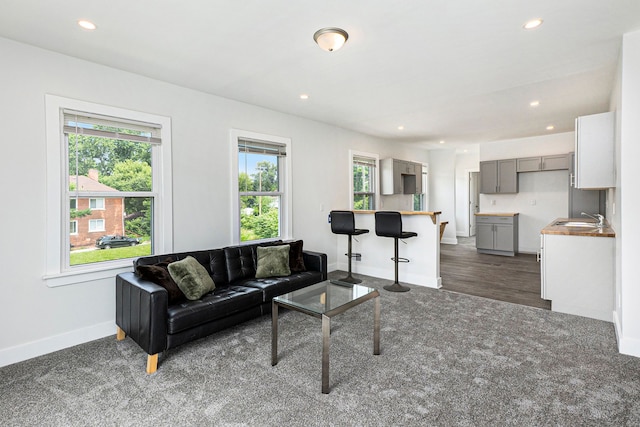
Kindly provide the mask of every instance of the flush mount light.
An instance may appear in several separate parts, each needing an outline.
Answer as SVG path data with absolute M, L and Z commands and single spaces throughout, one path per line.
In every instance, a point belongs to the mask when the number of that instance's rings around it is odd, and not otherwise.
M 543 21 L 542 19 L 536 18 L 525 23 L 523 26 L 524 29 L 529 30 L 537 28 L 541 25 L 542 25 Z
M 77 24 L 84 29 L 89 30 L 94 30 L 97 28 L 95 24 L 93 22 L 86 20 L 81 20 L 77 21 Z
M 307 94 L 300 94 L 300 96 L 299 96 L 301 100 L 305 100 L 309 99 L 309 95 Z
M 539 106 L 540 102 L 536 100 L 531 102 L 530 101 L 530 105 L 531 107 L 535 107 Z
M 340 49 L 344 45 L 348 38 L 347 32 L 339 28 L 331 27 L 326 27 L 328 28 L 323 28 L 315 32 L 313 37 L 315 42 L 320 46 L 323 50 L 331 52 Z

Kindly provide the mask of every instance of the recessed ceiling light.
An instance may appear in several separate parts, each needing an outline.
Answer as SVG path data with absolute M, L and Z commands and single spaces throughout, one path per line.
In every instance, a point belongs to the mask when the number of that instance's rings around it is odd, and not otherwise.
M 469 151 L 466 149 L 464 149 L 463 152 L 466 153 Z
M 309 99 L 309 95 L 307 94 L 300 94 L 300 99 L 305 100 Z
M 399 130 L 404 130 L 404 126 L 402 125 L 401 125 L 396 128 Z
M 552 125 L 550 125 L 546 127 L 546 130 L 553 130 L 554 128 L 554 126 Z
M 79 20 L 77 23 L 78 25 L 84 29 L 89 30 L 94 30 L 97 28 L 95 24 L 93 22 L 86 20 Z
M 524 29 L 529 30 L 537 28 L 543 23 L 543 20 L 539 18 L 536 18 L 525 23 L 523 26 Z
M 535 107 L 539 106 L 540 102 L 536 100 L 535 100 L 531 102 L 530 101 L 530 105 L 531 107 Z
M 445 142 L 446 141 L 442 140 L 438 142 L 441 144 L 444 144 Z

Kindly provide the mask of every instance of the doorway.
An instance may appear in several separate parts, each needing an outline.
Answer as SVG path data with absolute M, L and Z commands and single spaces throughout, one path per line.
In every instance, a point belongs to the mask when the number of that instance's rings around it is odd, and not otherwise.
M 476 218 L 475 214 L 479 211 L 479 172 L 469 172 L 469 193 L 468 197 L 469 201 L 468 217 L 469 227 L 469 237 L 476 236 Z

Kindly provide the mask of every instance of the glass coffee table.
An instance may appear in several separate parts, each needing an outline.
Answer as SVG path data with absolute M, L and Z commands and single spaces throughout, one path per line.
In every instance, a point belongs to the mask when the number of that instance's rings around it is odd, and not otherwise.
M 374 309 L 373 354 L 380 355 L 380 294 L 376 289 L 354 284 L 331 280 L 328 280 L 273 298 L 272 303 L 272 366 L 276 365 L 278 361 L 277 343 L 278 339 L 278 307 L 282 307 L 307 314 L 322 319 L 322 393 L 329 394 L 329 353 L 331 318 L 346 311 L 355 306 L 372 299 L 374 300 Z

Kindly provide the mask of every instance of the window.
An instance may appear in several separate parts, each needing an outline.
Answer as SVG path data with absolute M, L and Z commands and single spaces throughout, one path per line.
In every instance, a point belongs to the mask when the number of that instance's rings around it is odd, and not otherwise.
M 237 171 L 234 181 L 237 182 L 237 208 L 235 234 L 234 241 L 247 242 L 287 238 L 290 234 L 290 207 L 288 202 L 289 182 L 287 171 L 289 162 L 287 155 L 289 144 L 288 139 L 239 131 L 232 131 L 232 138 L 235 148 Z
M 351 152 L 351 158 L 352 184 L 352 206 L 353 210 L 376 210 L 376 186 L 377 178 L 376 167 L 378 159 L 377 155 L 370 155 Z
M 104 198 L 94 199 L 96 198 L 92 199 L 89 199 L 89 206 L 91 210 L 104 210 L 105 208 L 104 202 Z
M 421 180 L 422 178 L 422 192 L 414 195 L 414 211 L 428 211 L 428 181 L 427 170 L 428 168 L 426 164 L 423 164 L 422 167 Z
M 170 118 L 47 95 L 46 99 L 47 127 L 47 250 L 47 273 L 44 277 L 50 287 L 108 277 L 130 268 L 130 259 L 154 253 L 171 251 L 172 241 L 171 231 L 170 148 Z M 100 250 L 96 248 L 96 239 L 105 234 L 122 235 L 139 238 L 143 243 L 137 246 Z
M 100 232 L 105 231 L 105 220 L 101 219 L 92 219 L 88 221 L 88 231 L 91 232 Z

